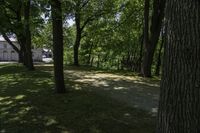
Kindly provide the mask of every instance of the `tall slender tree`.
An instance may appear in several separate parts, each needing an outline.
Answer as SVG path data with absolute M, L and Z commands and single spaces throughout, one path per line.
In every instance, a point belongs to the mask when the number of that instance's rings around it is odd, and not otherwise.
M 51 6 L 52 19 L 53 27 L 53 51 L 54 57 L 53 55 L 54 63 L 54 72 L 55 84 L 55 88 L 57 93 L 62 93 L 66 92 L 65 88 L 64 79 L 63 62 L 63 30 L 62 13 L 62 9 L 60 0 L 50 0 Z
M 158 120 L 158 129 L 157 133 L 200 133 L 200 69 L 200 1 L 196 0 L 167 0 L 166 7 L 166 32 L 167 30 L 166 42 L 164 48 L 164 61 L 162 78 L 161 85 L 161 90 L 159 107 Z

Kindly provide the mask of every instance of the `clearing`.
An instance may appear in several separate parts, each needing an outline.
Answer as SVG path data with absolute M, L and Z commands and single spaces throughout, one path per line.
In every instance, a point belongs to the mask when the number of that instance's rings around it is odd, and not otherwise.
M 20 65 L 16 64 L 2 64 L 0 67 L 0 133 L 79 133 L 151 133 L 155 132 L 155 112 L 157 111 L 157 107 L 159 88 L 159 80 L 155 79 L 145 79 L 137 76 L 131 73 L 123 72 L 109 72 L 79 68 L 69 67 L 65 70 L 66 86 L 70 89 L 70 93 L 64 94 L 63 95 L 55 94 L 53 88 L 53 68 L 51 65 L 43 66 L 36 66 L 36 71 L 30 72 L 25 69 Z

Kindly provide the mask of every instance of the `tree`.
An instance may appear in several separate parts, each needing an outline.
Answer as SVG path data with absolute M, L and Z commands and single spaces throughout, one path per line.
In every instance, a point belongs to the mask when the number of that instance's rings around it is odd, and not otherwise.
M 53 51 L 54 57 L 53 55 L 54 63 L 54 72 L 55 84 L 55 88 L 58 94 L 59 93 L 64 93 L 66 91 L 65 88 L 64 79 L 63 62 L 63 31 L 62 14 L 62 9 L 60 0 L 50 0 L 51 6 L 52 17 L 53 33 Z
M 30 14 L 31 4 L 31 0 L 25 0 L 24 5 L 24 22 L 25 20 L 24 25 L 24 34 L 26 38 L 25 39 L 25 57 L 24 55 L 26 62 L 25 60 L 27 68 L 30 70 L 34 70 L 32 55 L 31 47 L 32 45 L 32 41 L 30 27 Z
M 75 20 L 76 32 L 76 37 L 74 45 L 74 64 L 75 66 L 79 66 L 79 50 L 83 36 L 85 36 L 84 31 L 84 30 L 87 26 L 88 25 L 95 20 L 99 19 L 102 15 L 109 14 L 107 13 L 112 12 L 114 3 L 116 3 L 116 1 L 106 0 L 101 0 L 97 1 L 93 0 L 73 0 L 68 3 L 70 5 L 71 5 L 70 11 L 66 11 L 70 14 L 67 16 L 69 16 Z
M 22 61 L 24 65 L 30 70 L 34 70 L 32 55 L 31 48 L 32 45 L 31 40 L 32 40 L 31 35 L 31 25 L 32 23 L 30 21 L 31 13 L 31 9 L 32 5 L 34 2 L 29 0 L 25 0 L 21 1 L 17 0 L 16 1 L 8 0 L 6 1 L 1 1 L 1 3 L 0 7 L 2 12 L 1 17 L 3 17 L 2 21 L 0 23 L 0 31 L 4 36 L 4 37 L 8 42 L 19 54 L 19 59 L 21 63 Z M 17 38 L 20 45 L 20 49 L 18 50 L 15 48 L 14 47 L 6 36 L 7 33 L 11 33 L 16 35 Z
M 10 40 L 7 34 L 13 34 L 13 32 L 16 33 L 17 31 L 21 31 L 18 28 L 20 24 L 18 23 L 19 18 L 21 18 L 21 12 L 20 14 L 22 3 L 20 3 L 20 2 L 16 4 L 16 1 L 10 1 L 4 2 L 6 1 L 0 1 L 1 2 L 0 5 L 1 15 L 0 19 L 2 20 L 0 23 L 0 31 L 4 38 L 8 43 L 19 55 L 19 62 L 22 63 L 23 63 L 23 53 L 22 49 L 21 44 L 20 42 L 20 48 L 16 47 Z M 15 8 L 13 8 L 13 5 L 15 5 Z M 20 22 L 22 25 L 21 19 Z
M 166 5 L 166 42 L 164 48 L 164 61 L 162 78 L 161 85 L 161 90 L 159 106 L 158 121 L 158 129 L 157 133 L 199 133 L 200 131 L 200 80 L 200 2 L 196 0 L 167 0 Z
M 142 65 L 141 70 L 142 75 L 146 77 L 151 77 L 151 71 L 153 60 L 154 55 L 155 51 L 159 38 L 161 30 L 162 25 L 162 21 L 164 17 L 165 1 L 167 0 L 154 0 L 153 3 L 153 11 L 151 20 L 150 35 L 149 34 L 149 16 L 150 0 L 145 0 L 144 17 L 144 53 Z

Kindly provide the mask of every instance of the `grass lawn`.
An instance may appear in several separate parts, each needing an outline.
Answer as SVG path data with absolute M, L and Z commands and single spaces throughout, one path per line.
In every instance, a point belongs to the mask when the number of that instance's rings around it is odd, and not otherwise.
M 51 66 L 37 66 L 35 71 L 29 72 L 21 66 L 16 64 L 12 65 L 0 65 L 0 133 L 155 133 L 155 117 L 143 110 L 131 107 L 105 95 L 105 96 L 86 89 L 81 89 L 79 90 L 75 89 L 74 84 L 71 80 L 66 79 L 67 87 L 71 86 L 70 92 L 65 94 L 55 94 L 53 88 L 53 75 Z

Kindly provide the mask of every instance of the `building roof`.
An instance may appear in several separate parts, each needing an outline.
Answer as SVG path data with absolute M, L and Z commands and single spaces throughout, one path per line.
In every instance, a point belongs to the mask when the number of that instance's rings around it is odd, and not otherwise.
M 10 40 L 13 42 L 17 42 L 17 39 L 13 37 L 10 37 Z M 5 42 L 6 41 L 0 34 L 0 42 Z

